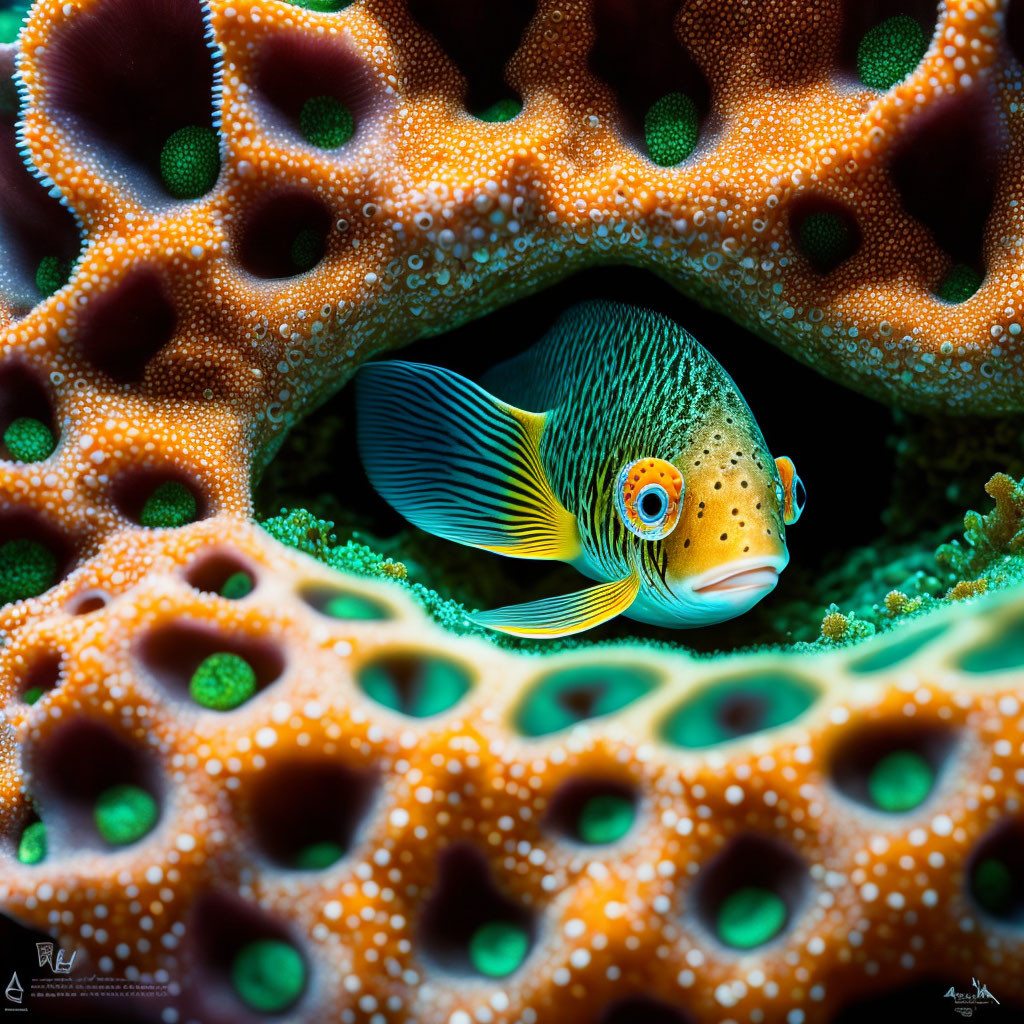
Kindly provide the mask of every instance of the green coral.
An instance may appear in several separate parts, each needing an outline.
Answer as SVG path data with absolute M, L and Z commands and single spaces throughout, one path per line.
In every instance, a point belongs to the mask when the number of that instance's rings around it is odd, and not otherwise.
M 109 788 L 99 795 L 94 808 L 94 819 L 98 832 L 111 845 L 127 845 L 136 841 L 148 833 L 156 823 L 159 813 L 155 799 L 143 788 L 129 784 L 120 784 Z
M 682 93 L 674 92 L 663 96 L 650 107 L 645 117 L 644 126 L 645 143 L 650 160 L 660 166 L 673 166 L 685 160 L 696 147 L 699 135 L 699 121 L 697 107 L 690 97 Z
M 848 222 L 836 212 L 820 210 L 809 213 L 800 220 L 796 232 L 797 247 L 814 269 L 820 273 L 827 273 L 834 269 L 850 255 L 854 246 L 854 235 Z
M 190 524 L 196 519 L 198 510 L 195 496 L 185 485 L 178 481 L 165 481 L 155 488 L 144 504 L 139 517 L 140 525 L 151 528 L 176 528 Z
M 512 98 L 505 98 L 497 101 L 476 115 L 479 120 L 491 123 L 503 123 L 514 119 L 522 110 L 523 106 L 520 100 Z
M 289 0 L 293 5 L 313 12 L 324 13 L 332 13 L 340 11 L 349 6 L 355 0 Z
M 882 91 L 887 90 L 902 80 L 916 68 L 928 47 L 928 40 L 921 26 L 912 18 L 906 15 L 896 15 L 885 20 L 867 32 L 862 39 L 857 52 L 857 69 L 862 82 L 867 86 Z
M 3 435 L 3 441 L 13 459 L 23 462 L 36 462 L 44 460 L 53 453 L 56 443 L 52 432 L 46 423 L 31 417 L 20 417 L 10 422 Z
M 236 993 L 245 1005 L 261 1014 L 280 1014 L 296 1002 L 306 985 L 307 968 L 299 952 L 289 943 L 275 939 L 262 939 L 250 943 L 240 950 L 232 963 L 231 976 Z
M 962 264 L 958 264 L 953 266 L 949 272 L 936 289 L 935 293 L 938 298 L 950 303 L 962 303 L 972 296 L 980 287 L 983 281 L 983 275 L 972 267 Z
M 297 272 L 305 272 L 313 268 L 324 256 L 324 238 L 322 232 L 314 228 L 306 228 L 301 230 L 295 235 L 290 248 L 290 259 Z
M 160 157 L 160 171 L 163 182 L 169 193 L 177 199 L 196 199 L 206 194 L 214 186 L 220 173 L 219 137 L 215 129 L 209 126 L 191 125 L 182 128 L 173 133 L 163 146 Z
M 31 6 L 31 0 L 18 0 L 0 11 L 0 44 L 8 44 L 16 42 L 25 18 Z
M 0 545 L 0 604 L 6 604 L 38 596 L 54 585 L 57 574 L 57 559 L 51 550 L 40 542 L 27 539 L 14 539 Z
M 46 829 L 44 823 L 40 821 L 36 821 L 29 824 L 23 832 L 18 846 L 17 857 L 21 863 L 30 865 L 39 863 L 44 860 L 47 854 L 47 842 Z
M 312 97 L 306 100 L 301 110 L 299 122 L 302 135 L 311 145 L 327 150 L 337 149 L 351 139 L 355 131 L 355 120 L 349 108 L 332 96 L 322 95 Z
M 35 277 L 36 286 L 42 296 L 47 297 L 55 293 L 66 284 L 69 279 L 71 271 L 71 263 L 54 255 L 47 255 L 42 258 L 37 266 Z
M 257 689 L 257 676 L 251 665 L 239 655 L 228 652 L 217 652 L 204 659 L 197 667 L 190 680 L 189 691 L 192 698 L 201 706 L 212 710 L 227 711 L 236 708 L 251 698 Z

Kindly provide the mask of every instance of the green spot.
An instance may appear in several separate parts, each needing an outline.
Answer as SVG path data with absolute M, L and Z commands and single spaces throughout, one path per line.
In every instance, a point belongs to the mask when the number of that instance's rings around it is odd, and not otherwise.
M 491 123 L 504 123 L 512 120 L 522 111 L 523 105 L 518 99 L 506 98 L 497 101 L 480 113 L 476 115 L 479 120 Z
M 500 978 L 509 975 L 521 965 L 527 954 L 529 947 L 529 938 L 525 929 L 512 923 L 497 921 L 488 923 L 479 928 L 470 939 L 469 948 L 470 961 L 475 970 L 489 977 Z
M 938 298 L 950 303 L 962 303 L 972 296 L 981 286 L 983 279 L 983 275 L 971 267 L 963 264 L 957 264 L 950 271 L 938 287 L 935 293 Z
M 315 12 L 324 13 L 331 13 L 341 11 L 350 5 L 355 0 L 290 0 L 295 6 Z
M 869 645 L 868 653 L 852 661 L 848 666 L 851 671 L 858 674 L 864 674 L 876 672 L 892 667 L 910 657 L 944 632 L 946 627 L 939 625 L 916 631 L 910 631 L 910 635 L 900 637 L 894 642 L 875 642 Z
M 885 755 L 873 768 L 868 779 L 868 790 L 871 800 L 879 809 L 892 813 L 905 812 L 921 804 L 929 795 L 935 779 L 934 771 L 925 759 L 915 752 L 906 750 L 898 750 Z
M 696 106 L 691 98 L 684 94 L 676 92 L 667 94 L 655 102 L 647 112 L 644 123 L 645 142 L 650 159 L 659 166 L 672 166 L 685 160 L 696 147 L 698 139 L 698 114 Z
M 222 597 L 230 599 L 241 599 L 253 591 L 253 581 L 245 571 L 238 571 L 229 576 L 222 585 L 219 592 Z
M 197 667 L 190 681 L 189 692 L 193 699 L 202 706 L 210 709 L 222 711 L 232 710 L 250 699 L 256 691 L 257 679 L 253 668 L 245 659 L 234 653 L 218 652 L 207 657 Z
M 173 133 L 164 145 L 160 157 L 160 169 L 163 183 L 172 196 L 179 199 L 196 199 L 207 193 L 215 184 L 220 172 L 219 138 L 216 131 L 210 126 L 185 126 Z
M 350 140 L 355 131 L 355 122 L 351 111 L 335 97 L 325 95 L 312 97 L 306 100 L 301 110 L 299 122 L 302 135 L 311 145 L 327 150 L 337 149 Z
M 858 73 L 864 85 L 882 91 L 887 90 L 902 80 L 917 67 L 928 48 L 928 40 L 920 25 L 912 18 L 906 15 L 896 15 L 885 20 L 867 32 L 858 47 L 857 60 Z
M 828 211 L 818 211 L 809 214 L 800 221 L 796 238 L 797 247 L 818 273 L 827 273 L 834 269 L 852 253 L 855 240 L 852 230 L 846 220 L 837 213 Z
M 185 485 L 177 481 L 165 481 L 152 492 L 146 501 L 139 516 L 139 525 L 152 528 L 177 528 L 195 521 L 198 511 L 195 496 Z
M 48 297 L 55 293 L 67 283 L 71 272 L 71 263 L 53 255 L 46 255 L 40 261 L 35 272 L 35 282 L 38 290 L 43 297 Z
M 332 618 L 354 620 L 380 620 L 392 618 L 388 608 L 382 604 L 358 594 L 351 593 L 338 595 L 330 598 L 322 607 L 323 613 Z
M 32 4 L 24 2 L 15 2 L 0 11 L 0 44 L 8 44 L 16 42 L 26 15 Z
M 783 900 L 772 891 L 758 887 L 746 887 L 733 892 L 722 903 L 717 914 L 717 932 L 721 941 L 734 948 L 749 949 L 767 942 L 777 935 L 785 925 L 787 913 Z
M 661 731 L 665 740 L 680 747 L 701 748 L 729 741 L 741 736 L 782 725 L 795 719 L 811 706 L 818 693 L 810 682 L 782 672 L 766 671 L 746 676 L 728 678 L 702 688 L 678 707 L 664 722 Z
M 10 540 L 0 546 L 0 605 L 38 596 L 55 584 L 57 573 L 57 560 L 53 553 L 42 543 L 26 539 Z
M 1002 860 L 991 857 L 980 861 L 972 874 L 971 885 L 974 896 L 981 905 L 992 914 L 999 915 L 1005 913 L 1010 904 L 1013 891 L 1013 879 L 1010 869 Z
M 320 870 L 328 868 L 339 860 L 343 856 L 345 851 L 338 843 L 331 841 L 322 841 L 305 846 L 297 855 L 295 861 L 295 867 L 304 870 Z
M 650 692 L 661 679 L 656 672 L 641 667 L 609 665 L 590 665 L 570 668 L 554 672 L 541 679 L 527 694 L 515 715 L 515 725 L 522 734 L 532 737 L 545 735 L 570 727 L 583 720 L 616 712 Z
M 959 657 L 960 668 L 968 672 L 979 674 L 1006 671 L 1024 666 L 1024 618 L 1018 618 L 1000 630 L 988 641 L 967 651 Z
M 29 417 L 20 417 L 11 422 L 4 432 L 3 441 L 9 453 L 14 459 L 24 462 L 37 462 L 49 458 L 57 445 L 49 427 L 40 420 Z
M 292 242 L 290 250 L 290 258 L 297 272 L 304 272 L 310 270 L 324 257 L 324 238 L 322 232 L 312 228 L 306 228 L 298 232 Z
M 104 791 L 97 800 L 94 810 L 94 818 L 97 829 L 104 840 L 113 845 L 126 845 L 137 841 L 152 829 L 158 818 L 158 809 L 155 799 L 145 790 L 132 784 L 118 784 Z
M 22 835 L 19 843 L 17 855 L 19 861 L 25 864 L 36 864 L 44 860 L 47 854 L 47 842 L 46 829 L 43 821 L 35 821 L 27 826 Z
M 306 983 L 306 967 L 298 951 L 290 944 L 280 940 L 264 939 L 253 942 L 242 948 L 235 958 L 231 970 L 232 983 L 239 998 L 251 1009 L 260 1013 L 279 1013 L 289 1008 L 301 995 Z
M 34 686 L 29 688 L 23 693 L 22 698 L 25 703 L 31 705 L 38 701 L 43 695 L 45 691 L 41 686 Z
M 467 672 L 457 663 L 438 658 L 425 656 L 409 658 L 392 658 L 369 663 L 361 667 L 358 674 L 359 684 L 367 696 L 388 708 L 415 717 L 427 717 L 448 710 L 460 700 L 470 687 L 470 678 Z
M 633 824 L 635 813 L 633 802 L 626 798 L 615 794 L 602 794 L 590 798 L 582 807 L 577 824 L 579 838 L 586 844 L 605 844 L 615 842 L 627 834 Z

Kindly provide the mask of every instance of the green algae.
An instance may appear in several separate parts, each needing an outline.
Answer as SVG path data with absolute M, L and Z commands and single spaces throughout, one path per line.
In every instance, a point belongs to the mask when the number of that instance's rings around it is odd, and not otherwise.
M 529 936 L 525 929 L 513 923 L 497 921 L 484 924 L 472 935 L 469 945 L 469 958 L 474 969 L 480 973 L 493 978 L 502 978 L 514 972 L 524 961 L 529 950 Z
M 767 889 L 751 886 L 739 889 L 729 895 L 722 903 L 717 915 L 716 928 L 719 939 L 727 945 L 739 949 L 750 949 L 768 942 L 782 930 L 788 917 L 784 901 L 775 893 Z
M 906 15 L 895 15 L 876 25 L 864 35 L 858 48 L 857 59 L 858 74 L 865 86 L 884 92 L 900 82 L 916 68 L 927 50 L 928 39 L 920 25 L 912 18 Z
M 3 441 L 11 457 L 22 462 L 38 462 L 46 459 L 55 451 L 56 441 L 48 425 L 33 417 L 19 417 L 11 422 L 3 433 Z
M 14 539 L 0 545 L 0 605 L 39 596 L 55 584 L 57 575 L 57 559 L 51 550 L 41 542 L 28 539 Z
M 43 821 L 36 821 L 29 824 L 23 832 L 18 845 L 17 858 L 21 863 L 31 865 L 42 862 L 48 853 L 46 829 Z
M 325 95 L 311 97 L 304 102 L 299 119 L 300 130 L 305 140 L 315 147 L 327 150 L 333 150 L 339 148 L 351 139 L 355 132 L 355 122 L 352 112 L 335 97 Z
M 911 750 L 898 750 L 891 752 L 880 759 L 871 770 L 867 779 L 868 794 L 877 808 L 890 813 L 903 813 L 920 805 L 928 796 L 935 782 L 935 771 L 921 755 Z
M 146 790 L 132 784 L 120 784 L 109 788 L 99 795 L 94 808 L 94 819 L 98 832 L 111 845 L 127 845 L 137 841 L 149 832 L 156 823 L 159 813 L 156 801 Z
M 213 710 L 224 711 L 233 710 L 250 699 L 257 690 L 257 676 L 251 665 L 239 655 L 228 652 L 219 652 L 210 655 L 199 664 L 191 678 L 189 686 L 190 695 L 200 706 Z
M 511 98 L 505 98 L 497 101 L 476 115 L 479 120 L 490 123 L 505 123 L 515 118 L 522 111 L 523 106 L 520 100 Z
M 307 976 L 306 966 L 299 952 L 289 943 L 274 939 L 262 939 L 250 943 L 240 950 L 232 963 L 231 976 L 235 991 L 244 1004 L 260 1014 L 281 1014 L 296 1002 L 305 988 Z
M 449 710 L 467 693 L 471 685 L 471 678 L 459 663 L 444 658 L 425 655 L 386 656 L 364 664 L 357 670 L 357 681 L 364 693 L 379 704 L 412 717 L 425 718 Z
M 674 92 L 661 97 L 650 107 L 645 116 L 644 127 L 645 142 L 650 160 L 660 166 L 672 166 L 680 163 L 692 154 L 697 145 L 699 134 L 699 121 L 697 107 L 690 97 L 682 93 Z
M 615 842 L 624 837 L 632 828 L 635 818 L 635 808 L 632 801 L 618 794 L 607 793 L 597 795 L 586 801 L 580 811 L 576 825 L 579 839 L 589 845 L 601 845 Z

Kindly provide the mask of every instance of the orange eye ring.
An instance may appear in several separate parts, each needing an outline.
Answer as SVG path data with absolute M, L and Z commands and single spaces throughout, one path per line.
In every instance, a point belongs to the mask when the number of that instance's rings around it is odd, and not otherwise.
M 802 481 L 796 472 L 794 462 L 788 457 L 783 456 L 775 459 L 775 463 L 781 481 L 782 493 L 780 500 L 782 507 L 784 521 L 786 525 L 792 525 L 798 521 L 804 509 L 806 500 L 806 490 Z
M 615 492 L 616 508 L 625 526 L 640 538 L 646 540 L 660 540 L 669 535 L 678 523 L 684 490 L 683 478 L 676 467 L 665 460 L 654 458 L 642 458 L 628 464 L 620 471 Z

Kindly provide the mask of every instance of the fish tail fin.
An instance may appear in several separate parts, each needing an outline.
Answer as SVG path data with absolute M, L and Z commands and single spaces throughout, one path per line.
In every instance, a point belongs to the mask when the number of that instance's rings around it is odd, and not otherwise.
M 499 401 L 472 382 L 445 368 L 397 361 L 365 364 L 356 377 L 357 432 L 360 455 L 373 486 L 396 510 L 421 529 L 452 541 L 517 557 L 572 561 L 580 552 L 576 518 L 563 507 L 553 493 L 539 458 L 539 442 L 545 416 L 518 410 Z
M 565 595 L 500 608 L 470 615 L 472 621 L 487 628 L 520 637 L 552 639 L 571 635 L 594 627 L 619 615 L 631 605 L 639 592 L 640 580 L 636 573 L 624 578 Z

